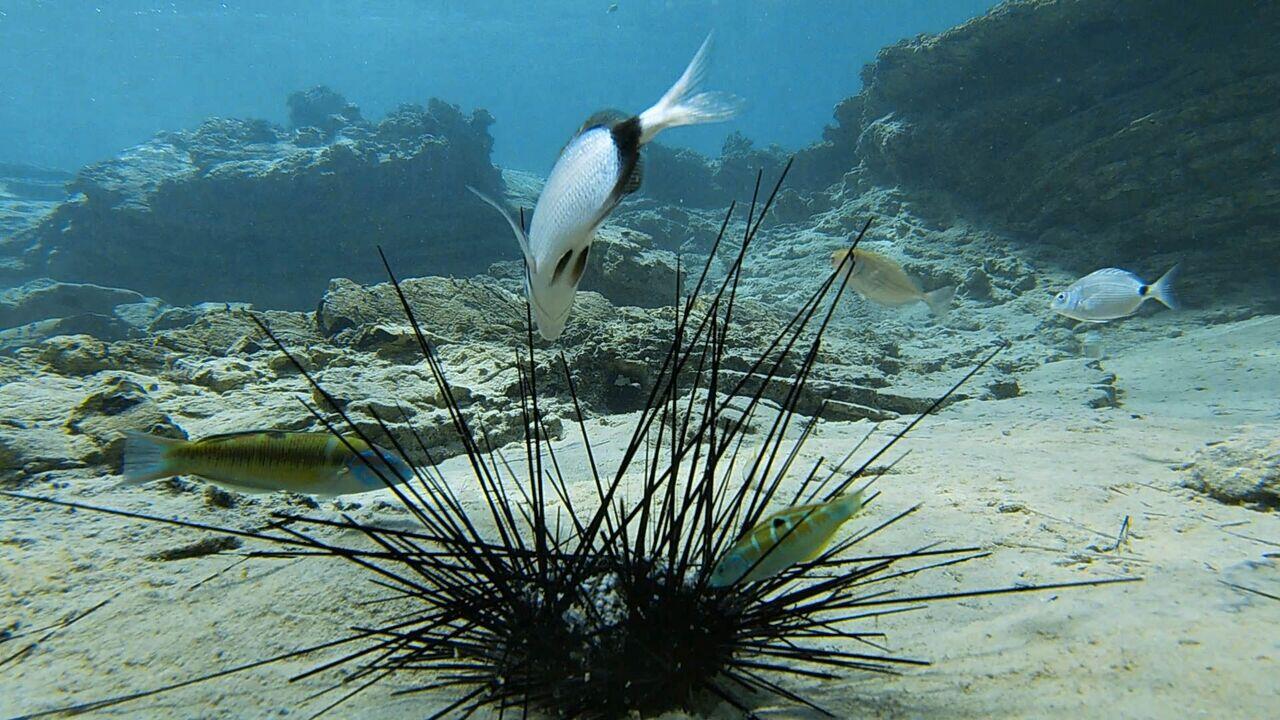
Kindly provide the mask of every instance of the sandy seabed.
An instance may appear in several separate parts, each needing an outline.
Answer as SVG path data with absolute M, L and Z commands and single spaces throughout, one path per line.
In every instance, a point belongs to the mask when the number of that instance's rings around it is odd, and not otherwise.
M 868 553 L 901 551 L 939 541 L 990 549 L 989 557 L 914 577 L 901 592 L 933 592 L 1140 575 L 1140 583 L 955 601 L 871 622 L 896 654 L 930 660 L 932 665 L 893 676 L 851 674 L 846 680 L 789 684 L 844 718 L 1268 718 L 1280 709 L 1280 603 L 1224 583 L 1280 593 L 1280 522 L 1275 513 L 1225 505 L 1182 486 L 1185 465 L 1207 444 L 1222 441 L 1246 426 L 1280 435 L 1280 317 L 1265 317 L 1202 329 L 1124 349 L 1101 363 L 1122 393 L 1120 407 L 1091 409 L 1084 359 L 1053 362 L 1017 377 L 1023 393 L 1014 399 L 961 401 L 924 422 L 901 446 L 911 453 L 877 484 L 883 495 L 846 532 L 869 526 L 920 502 L 918 513 L 859 548 Z M 237 558 L 223 554 L 160 562 L 147 557 L 205 537 L 203 533 L 0 498 L 0 627 L 24 631 L 109 601 L 91 615 L 46 637 L 39 633 L 0 644 L 0 660 L 38 640 L 30 650 L 0 667 L 0 719 L 149 688 L 333 639 L 395 607 L 360 604 L 383 594 L 359 568 L 335 559 L 253 559 L 219 575 Z M 222 718 L 308 717 L 337 695 L 307 698 L 333 685 L 333 674 L 289 682 L 289 678 L 334 656 L 318 653 L 95 712 L 93 717 Z M 64 499 L 221 525 L 259 527 L 272 509 L 306 509 L 284 496 L 243 500 L 230 510 L 208 506 L 198 493 L 166 491 L 163 487 L 117 488 L 117 477 L 93 483 L 27 488 Z M 426 717 L 453 696 L 391 693 L 430 678 L 396 676 L 354 697 L 329 716 L 347 718 Z M 803 456 L 838 457 L 871 427 L 865 423 L 821 423 Z M 606 469 L 623 446 L 633 418 L 619 416 L 590 422 L 598 460 Z M 359 496 L 350 512 L 364 521 L 406 523 L 408 516 L 378 494 Z M 568 432 L 560 453 L 566 477 L 579 477 L 584 498 L 590 496 L 585 462 Z M 777 705 L 761 710 L 765 717 L 807 717 L 811 714 Z M 470 481 L 457 459 L 446 464 L 446 475 Z M 337 510 L 326 502 L 312 514 L 333 515 Z M 1126 517 L 1128 536 L 1115 546 Z

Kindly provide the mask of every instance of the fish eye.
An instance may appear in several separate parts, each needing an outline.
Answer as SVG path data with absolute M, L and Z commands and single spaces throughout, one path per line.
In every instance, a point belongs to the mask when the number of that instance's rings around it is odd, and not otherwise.
M 1055 300 L 1060 302 L 1065 301 L 1066 297 L 1065 292 L 1060 292 L 1055 296 Z

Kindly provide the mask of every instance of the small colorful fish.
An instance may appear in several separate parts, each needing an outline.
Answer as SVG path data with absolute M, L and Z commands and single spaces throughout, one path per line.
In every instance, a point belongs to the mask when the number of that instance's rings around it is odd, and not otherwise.
M 1064 291 L 1057 293 L 1051 302 L 1051 309 L 1064 316 L 1085 322 L 1098 323 L 1129 316 L 1135 313 L 1145 301 L 1153 298 L 1173 310 L 1179 309 L 1172 292 L 1172 284 L 1179 268 L 1176 264 L 1153 284 L 1148 284 L 1134 273 L 1116 268 L 1106 268 L 1098 270 L 1080 279 Z
M 758 524 L 731 547 L 715 567 L 708 583 L 710 587 L 727 587 L 738 583 L 758 581 L 771 577 L 798 563 L 812 560 L 823 552 L 838 529 L 863 508 L 864 504 L 862 490 L 826 502 L 790 507 L 770 516 Z
M 399 483 L 414 478 L 414 471 L 398 455 L 368 444 L 354 436 L 344 436 L 345 441 L 328 432 L 288 432 L 267 430 L 223 434 L 192 441 L 160 437 L 134 432 L 127 433 L 124 456 L 125 484 L 137 484 L 178 475 L 192 475 L 239 492 L 259 493 L 281 491 L 330 496 L 365 492 L 386 487 L 386 482 Z
M 524 256 L 526 292 L 540 336 L 553 341 L 562 334 L 574 301 L 596 231 L 625 196 L 639 189 L 642 178 L 640 149 L 667 128 L 724 121 L 737 114 L 741 101 L 728 94 L 699 91 L 699 84 L 705 74 L 711 39 L 709 35 L 679 79 L 654 105 L 634 117 L 610 111 L 593 114 L 563 148 L 536 203 L 527 234 L 519 222 L 502 204 L 471 187 L 472 192 L 503 214 L 516 237 Z
M 867 250 L 856 248 L 850 261 L 845 260 L 851 251 L 841 250 L 832 253 L 832 266 L 848 273 L 848 286 L 867 299 L 879 304 L 894 307 L 923 301 L 934 315 L 943 316 L 948 311 L 956 292 L 955 286 L 947 286 L 925 293 L 916 282 L 910 278 L 898 263 L 886 256 Z

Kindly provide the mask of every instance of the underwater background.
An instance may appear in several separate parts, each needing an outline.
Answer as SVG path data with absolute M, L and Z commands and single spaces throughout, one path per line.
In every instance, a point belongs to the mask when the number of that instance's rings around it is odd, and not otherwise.
M 946 543 L 991 556 L 906 579 L 911 596 L 1070 582 L 1142 579 L 1125 585 L 963 600 L 872 621 L 892 651 L 933 665 L 785 682 L 839 717 L 1270 717 L 1277 706 L 1280 604 L 1280 108 L 1280 4 L 1259 0 L 752 2 L 72 2 L 0 0 L 0 442 L 0 491 L 0 523 L 0 720 L 23 717 L 211 673 L 363 627 L 379 589 L 351 567 L 254 556 L 254 540 L 36 503 L 33 496 L 244 530 L 266 527 L 282 513 L 411 529 L 417 516 L 386 488 L 334 498 L 293 485 L 258 494 L 190 472 L 142 485 L 130 478 L 130 436 L 192 440 L 253 431 L 320 435 L 340 413 L 359 431 L 391 439 L 408 465 L 437 468 L 473 511 L 485 499 L 466 473 L 478 450 L 457 433 L 454 410 L 484 432 L 484 444 L 522 462 L 529 426 L 524 358 L 539 375 L 539 411 L 572 495 L 590 504 L 592 469 L 624 459 L 633 422 L 652 411 L 681 315 L 672 305 L 708 274 L 693 310 L 716 309 L 705 287 L 734 286 L 733 326 L 716 349 L 724 375 L 738 381 L 832 277 L 847 283 L 812 353 L 746 388 L 760 405 L 725 397 L 748 447 L 769 447 L 771 420 L 790 413 L 812 428 L 783 488 L 804 488 L 801 466 L 846 456 L 866 434 L 911 433 L 873 466 L 880 497 L 852 522 L 864 530 L 921 504 L 866 553 L 899 553 Z M 469 189 L 531 215 L 567 142 L 598 109 L 641 113 L 674 82 L 709 32 L 715 32 L 703 88 L 741 97 L 742 112 L 719 123 L 668 129 L 641 150 L 643 179 L 597 229 L 564 333 L 548 341 L 526 327 L 526 263 L 507 223 Z M 320 657 L 96 710 L 119 717 L 263 717 L 306 707 L 328 683 L 290 680 Z M 421 679 L 395 677 L 354 697 L 338 717 L 430 716 L 453 700 L 448 690 L 395 696 Z M 396 291 L 401 291 L 445 370 L 455 406 L 434 375 Z M 702 698 L 673 715 L 740 717 L 738 705 Z M 1004 342 L 1009 345 L 952 395 L 945 392 Z M 332 527 L 321 535 L 357 543 L 359 532 Z M 786 176 L 752 236 L 770 187 Z M 851 266 L 839 265 L 868 221 Z M 584 459 L 580 419 L 596 454 Z

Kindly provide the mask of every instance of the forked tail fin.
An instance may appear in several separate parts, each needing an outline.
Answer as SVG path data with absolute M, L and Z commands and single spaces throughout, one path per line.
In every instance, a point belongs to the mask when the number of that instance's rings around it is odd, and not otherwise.
M 955 286 L 947 286 L 925 293 L 923 298 L 932 313 L 938 317 L 944 317 L 949 311 L 957 289 Z
M 135 485 L 178 474 L 172 467 L 166 455 L 172 447 L 182 444 L 183 440 L 160 437 L 127 430 L 124 452 L 123 467 L 124 485 Z
M 736 115 L 741 110 L 742 100 L 732 94 L 717 92 L 699 92 L 698 88 L 706 73 L 712 36 L 709 34 L 682 75 L 657 103 L 639 115 L 641 131 L 640 144 L 648 143 L 661 131 L 671 127 L 724 121 Z
M 1180 309 L 1180 305 L 1173 293 L 1172 285 L 1177 276 L 1180 266 L 1176 264 L 1148 288 L 1146 295 L 1157 300 L 1170 309 L 1175 310 Z
M 838 507 L 837 515 L 843 518 L 842 522 L 847 520 L 860 512 L 865 504 L 864 489 L 860 489 L 856 491 L 842 496 L 835 501 Z

